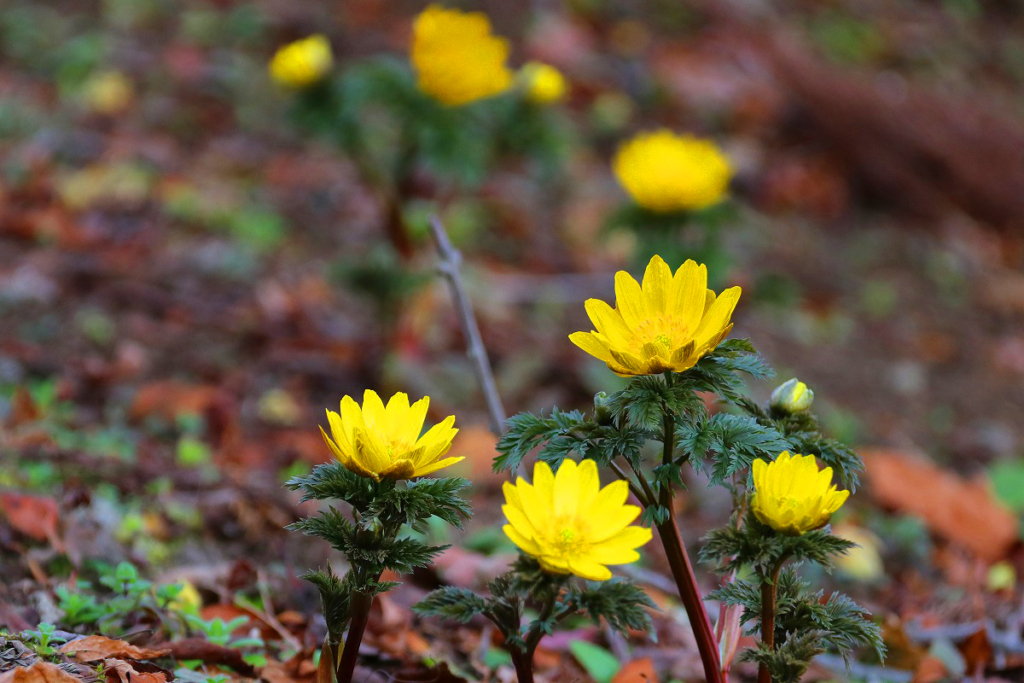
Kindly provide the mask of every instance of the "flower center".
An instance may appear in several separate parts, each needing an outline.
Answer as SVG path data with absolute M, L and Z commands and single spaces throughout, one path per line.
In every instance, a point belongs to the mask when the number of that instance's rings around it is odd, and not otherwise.
M 557 530 L 554 536 L 553 544 L 557 554 L 563 557 L 575 557 L 584 553 L 590 544 L 586 538 L 586 531 L 580 521 L 575 519 L 558 519 L 553 526 Z
M 637 327 L 635 331 L 637 338 L 641 344 L 649 342 L 656 344 L 665 349 L 670 350 L 685 343 L 688 339 L 688 330 L 672 315 L 665 315 L 643 321 Z

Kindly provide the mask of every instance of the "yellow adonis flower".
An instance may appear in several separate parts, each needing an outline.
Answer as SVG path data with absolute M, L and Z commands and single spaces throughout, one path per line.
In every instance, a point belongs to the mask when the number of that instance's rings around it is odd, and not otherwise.
M 733 171 L 729 161 L 714 142 L 686 135 L 677 135 L 667 129 L 638 135 L 620 147 L 613 161 L 613 169 L 619 181 L 638 205 L 652 211 L 663 213 L 704 208 L 720 202 L 725 197 Z
M 509 48 L 507 40 L 492 35 L 490 21 L 483 12 L 463 12 L 430 5 L 414 19 L 411 60 L 416 71 L 420 90 L 447 106 L 459 106 L 501 93 L 511 86 L 513 75 L 506 65 Z
M 317 34 L 288 44 L 278 49 L 269 63 L 269 73 L 274 81 L 286 87 L 299 89 L 312 85 L 327 75 L 333 65 L 333 58 L 330 44 L 325 36 Z
M 591 580 L 601 581 L 611 578 L 611 573 L 605 565 L 629 564 L 640 559 L 636 549 L 649 541 L 652 536 L 651 529 L 630 525 L 640 513 L 640 507 L 625 504 L 628 494 L 628 484 L 620 479 L 601 489 L 596 462 L 587 459 L 578 464 L 571 460 L 564 460 L 555 476 L 546 463 L 538 462 L 534 469 L 534 481 L 532 485 L 519 478 L 515 485 L 506 482 L 503 487 L 506 503 L 502 509 L 509 523 L 503 527 L 504 532 L 521 550 L 537 559 L 544 569 L 553 573 L 572 574 Z
M 362 408 L 348 395 L 342 399 L 339 413 L 327 410 L 331 437 L 320 427 L 325 441 L 337 459 L 349 470 L 359 475 L 378 481 L 385 479 L 399 480 L 423 476 L 463 460 L 463 457 L 441 458 L 447 453 L 458 430 L 453 427 L 455 416 L 450 416 L 421 435 L 430 397 L 425 397 L 411 405 L 406 393 L 396 393 L 385 407 L 379 396 L 372 390 L 366 390 Z
M 565 95 L 568 88 L 566 80 L 562 73 L 554 67 L 540 62 L 529 62 L 520 69 L 520 79 L 525 90 L 526 98 L 533 103 L 541 105 L 552 104 L 561 100 Z
M 611 370 L 622 376 L 658 374 L 666 371 L 681 372 L 691 367 L 724 339 L 732 328 L 730 319 L 741 292 L 740 287 L 731 287 L 718 296 L 707 288 L 707 269 L 689 259 L 674 274 L 663 259 L 656 255 L 649 262 L 641 285 L 624 270 L 615 275 L 616 308 L 598 299 L 586 300 L 586 310 L 596 330 L 589 332 L 574 332 L 569 339 L 586 352 L 605 362 Z
M 838 491 L 832 481 L 832 469 L 827 467 L 819 471 L 814 455 L 792 455 L 787 451 L 783 451 L 774 462 L 769 463 L 759 459 L 754 461 L 753 472 L 755 491 L 751 506 L 754 513 L 761 522 L 784 534 L 797 535 L 824 526 L 849 496 L 849 491 Z

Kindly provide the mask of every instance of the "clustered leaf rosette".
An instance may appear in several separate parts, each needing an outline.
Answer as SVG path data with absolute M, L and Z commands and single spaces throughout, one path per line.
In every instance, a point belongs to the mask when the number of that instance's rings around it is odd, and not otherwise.
M 285 45 L 278 49 L 269 63 L 268 68 L 271 78 L 280 85 L 295 89 L 305 88 L 323 79 L 333 67 L 333 57 L 330 44 L 324 35 L 317 34 Z
M 613 576 L 606 565 L 628 564 L 639 560 L 638 548 L 652 539 L 651 529 L 630 525 L 641 513 L 640 507 L 626 504 L 629 491 L 627 482 L 620 480 L 601 488 L 596 462 L 584 459 L 580 464 L 566 458 L 554 475 L 547 463 L 539 462 L 535 465 L 533 485 L 519 477 L 514 485 L 507 481 L 503 486 L 506 503 L 502 509 L 509 522 L 503 528 L 504 532 L 522 551 L 535 558 L 545 570 L 559 574 L 573 574 L 588 580 L 605 581 Z
M 454 107 L 463 105 L 502 93 L 511 86 L 514 73 L 505 65 L 509 54 L 509 43 L 505 39 L 492 35 L 490 21 L 483 12 L 467 12 L 430 5 L 418 15 L 414 22 L 411 61 L 417 75 L 417 82 L 420 90 L 445 105 Z
M 754 492 L 750 506 L 758 520 L 780 533 L 790 535 L 800 535 L 825 525 L 848 498 L 850 491 L 840 490 L 832 483 L 833 472 L 830 466 L 819 471 L 816 459 L 813 455 L 791 454 L 784 450 L 773 462 L 769 463 L 759 459 L 753 463 Z
M 331 436 L 321 427 L 321 434 L 335 457 L 350 471 L 378 482 L 383 479 L 398 480 L 421 477 L 461 461 L 464 457 L 445 457 L 458 430 L 454 426 L 454 416 L 449 416 L 421 435 L 429 404 L 429 397 L 425 397 L 410 405 L 407 394 L 399 392 L 392 397 L 386 407 L 374 390 L 365 390 L 362 407 L 348 395 L 341 400 L 340 413 L 327 410 Z
M 729 160 L 714 142 L 687 135 L 678 135 L 666 129 L 640 134 L 623 144 L 617 152 L 613 161 L 613 170 L 620 183 L 638 205 L 652 212 L 669 213 L 707 208 L 722 201 L 726 197 L 733 170 Z
M 619 271 L 615 277 L 616 308 L 599 299 L 588 299 L 584 307 L 596 329 L 590 332 L 575 332 L 569 339 L 586 352 L 604 361 L 613 372 L 623 376 L 651 375 L 668 371 L 682 372 L 690 368 L 725 339 L 732 328 L 731 317 L 741 293 L 741 287 L 732 287 L 717 295 L 707 287 L 707 267 L 687 260 L 674 274 L 663 259 L 656 255 L 649 262 L 641 285 L 627 271 Z

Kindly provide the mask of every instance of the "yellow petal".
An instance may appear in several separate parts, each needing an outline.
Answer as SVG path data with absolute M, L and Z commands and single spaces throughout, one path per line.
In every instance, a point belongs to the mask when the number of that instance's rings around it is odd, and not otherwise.
M 416 468 L 412 476 L 417 477 L 425 476 L 443 468 L 450 466 L 465 459 L 464 455 L 456 457 L 451 457 L 436 461 L 421 467 Z
M 615 276 L 616 307 L 627 325 L 632 328 L 636 328 L 650 316 L 649 312 L 645 305 L 645 301 L 640 284 L 626 271 L 618 271 Z
M 608 338 L 610 344 L 615 346 L 628 345 L 632 337 L 632 333 L 619 313 L 610 307 L 606 302 L 596 299 L 588 299 L 585 303 L 585 309 L 597 331 Z
M 698 345 L 716 336 L 722 329 L 728 325 L 741 293 L 741 288 L 733 287 L 726 290 L 718 297 L 704 316 L 693 336 Z
M 650 261 L 644 275 L 642 288 L 648 309 L 654 315 L 661 315 L 665 313 L 671 289 L 672 279 L 672 272 L 666 262 L 656 254 Z
M 570 341 L 591 355 L 605 362 L 611 360 L 611 356 L 606 345 L 601 343 L 598 337 L 592 333 L 579 331 L 574 333 L 569 336 Z

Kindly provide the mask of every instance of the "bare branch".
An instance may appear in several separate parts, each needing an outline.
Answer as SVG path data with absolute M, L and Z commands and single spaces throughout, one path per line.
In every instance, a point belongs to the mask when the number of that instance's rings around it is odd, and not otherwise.
M 438 216 L 432 216 L 430 220 L 431 230 L 441 257 L 439 269 L 449 282 L 456 309 L 467 344 L 467 352 L 484 395 L 488 411 L 491 431 L 497 436 L 501 435 L 505 428 L 506 415 L 498 392 L 486 349 L 483 344 L 477 322 L 471 304 L 460 275 L 461 254 L 452 244 Z

